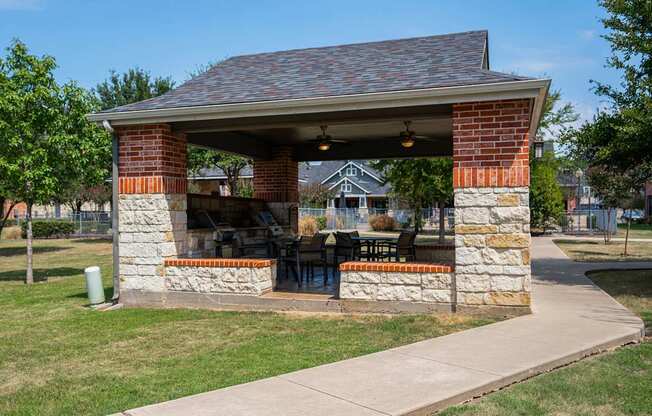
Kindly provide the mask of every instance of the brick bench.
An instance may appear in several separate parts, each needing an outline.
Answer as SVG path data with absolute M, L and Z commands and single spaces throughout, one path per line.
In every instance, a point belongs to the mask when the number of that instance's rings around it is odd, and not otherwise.
M 450 303 L 452 292 L 451 285 L 454 269 L 450 264 L 418 263 L 345 262 L 340 265 L 341 276 L 339 298 L 345 300 L 386 301 L 419 302 L 428 303 Z
M 164 264 L 164 274 L 165 286 L 168 291 L 178 291 L 204 293 L 217 293 L 259 296 L 272 290 L 275 285 L 276 275 L 276 261 L 272 259 L 256 259 L 221 258 L 217 259 L 165 259 Z

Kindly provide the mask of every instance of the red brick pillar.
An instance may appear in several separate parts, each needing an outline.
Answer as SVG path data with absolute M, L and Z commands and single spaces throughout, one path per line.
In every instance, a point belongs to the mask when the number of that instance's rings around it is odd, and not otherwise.
M 172 257 L 183 256 L 186 252 L 186 230 L 187 226 L 186 207 L 187 174 L 186 169 L 186 141 L 185 136 L 172 133 L 170 126 L 165 124 L 120 127 L 117 131 L 119 143 L 119 232 L 119 243 L 121 290 L 166 291 L 163 276 L 163 259 Z
M 459 104 L 453 106 L 453 144 L 455 209 L 456 283 L 458 304 L 479 305 L 526 306 L 530 303 L 529 159 L 528 134 L 531 114 L 530 100 L 515 100 Z
M 273 149 L 271 159 L 254 161 L 253 171 L 254 197 L 266 201 L 276 219 L 281 225 L 290 226 L 295 233 L 298 229 L 298 163 L 294 157 L 293 147 L 287 146 L 280 146 Z

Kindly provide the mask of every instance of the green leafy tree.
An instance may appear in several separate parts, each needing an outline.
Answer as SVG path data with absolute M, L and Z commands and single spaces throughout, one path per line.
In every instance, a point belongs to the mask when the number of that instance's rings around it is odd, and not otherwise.
M 375 162 L 371 165 L 382 173 L 384 181 L 391 185 L 391 194 L 407 202 L 414 213 L 414 222 L 415 230 L 419 231 L 421 227 L 421 211 L 435 202 L 439 203 L 440 211 L 440 241 L 444 239 L 444 228 L 441 223 L 446 203 L 450 203 L 453 197 L 452 176 L 453 163 L 451 158 L 427 158 L 422 159 L 384 160 Z
M 111 69 L 109 78 L 96 86 L 95 91 L 98 97 L 100 104 L 100 109 L 103 110 L 137 102 L 158 96 L 167 92 L 174 87 L 174 83 L 170 77 L 152 77 L 149 72 L 136 67 L 128 70 L 127 72 L 120 74 Z
M 231 196 L 249 197 L 253 196 L 253 185 L 249 183 L 243 186 L 240 176 L 242 170 L 253 163 L 251 159 L 233 154 L 205 148 L 193 146 L 188 146 L 188 170 L 193 175 L 197 175 L 202 168 L 219 168 L 224 172 L 227 178 L 227 183 Z M 215 60 L 203 65 L 199 65 L 193 70 L 188 73 L 189 79 L 190 80 L 206 72 L 222 60 Z
M 328 200 L 335 198 L 336 194 L 334 189 L 327 188 L 329 187 L 318 182 L 311 182 L 304 184 L 300 184 L 299 189 L 299 202 L 301 207 L 312 208 L 325 208 L 327 204 Z
M 561 90 L 553 90 L 548 95 L 542 111 L 542 115 L 540 121 L 537 133 L 537 139 L 542 140 L 550 138 L 554 140 L 566 126 L 579 120 L 579 115 L 571 102 L 561 103 Z
M 72 176 L 63 178 L 62 189 L 55 198 L 56 201 L 68 204 L 74 212 L 79 212 L 84 202 L 94 202 L 101 203 L 106 200 L 108 187 L 106 181 L 110 174 L 112 156 L 111 151 L 111 138 L 107 133 L 94 124 L 87 121 L 86 115 L 98 109 L 99 103 L 93 94 L 73 84 L 63 85 L 63 94 L 65 98 L 62 115 L 67 134 L 78 138 L 79 149 L 76 156 L 78 165 L 85 167 Z
M 236 196 L 247 196 L 239 194 L 240 188 L 240 175 L 242 170 L 246 167 L 251 165 L 252 161 L 247 158 L 232 154 L 193 146 L 188 146 L 188 169 L 191 175 L 197 175 L 202 168 L 218 168 L 223 171 L 227 179 L 227 183 L 231 195 Z
M 544 231 L 554 225 L 559 219 L 563 213 L 564 208 L 563 203 L 563 195 L 557 180 L 558 164 L 552 152 L 546 152 L 542 158 L 530 158 L 531 175 L 530 194 L 530 201 L 531 223 L 532 227 L 541 229 Z
M 74 84 L 58 85 L 53 74 L 56 64 L 54 58 L 47 56 L 40 57 L 30 54 L 25 44 L 17 40 L 7 49 L 7 55 L 0 59 L 0 154 L 0 187 L 19 201 L 25 202 L 27 207 L 27 260 L 26 283 L 33 283 L 32 216 L 33 205 L 39 203 L 48 204 L 63 190 L 69 178 L 78 176 L 98 159 L 96 146 L 101 143 L 103 132 L 85 120 L 86 108 L 80 108 L 86 93 Z
M 590 166 L 615 168 L 622 174 L 634 167 L 652 164 L 652 83 L 652 3 L 648 0 L 604 0 L 599 3 L 606 9 L 608 16 L 601 21 L 608 31 L 604 38 L 610 42 L 612 53 L 606 64 L 622 73 L 622 81 L 616 86 L 593 81 L 596 93 L 609 98 L 613 107 L 608 111 L 601 112 L 591 121 L 583 124 L 579 129 L 571 131 L 564 137 L 564 141 L 572 154 L 579 158 L 584 158 Z

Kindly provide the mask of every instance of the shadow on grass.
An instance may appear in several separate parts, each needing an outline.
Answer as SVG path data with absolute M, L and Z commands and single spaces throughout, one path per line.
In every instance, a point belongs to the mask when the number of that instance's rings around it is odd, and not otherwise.
M 555 239 L 554 242 L 557 243 L 572 245 L 600 245 L 600 244 L 604 245 L 604 242 L 597 241 L 583 240 L 573 240 L 559 239 Z
M 112 298 L 113 294 L 113 288 L 111 287 L 105 287 L 104 290 L 104 295 L 106 300 L 110 300 Z M 87 292 L 81 292 L 79 293 L 67 296 L 67 298 L 84 298 L 84 299 L 88 297 Z
M 26 246 L 18 246 L 16 247 L 8 247 L 0 248 L 0 257 L 26 256 Z M 60 251 L 70 249 L 71 247 L 44 246 L 43 246 L 33 247 L 33 254 L 39 254 Z
M 100 243 L 104 244 L 109 243 L 112 241 L 111 235 L 107 237 L 87 238 L 73 239 L 72 241 L 76 243 L 91 244 L 96 244 Z
M 80 268 L 64 267 L 57 268 L 50 268 L 46 269 L 38 268 L 34 269 L 34 281 L 44 281 L 49 278 L 58 277 L 71 277 L 77 275 L 83 274 L 84 270 Z M 20 270 L 15 270 L 0 272 L 0 281 L 25 281 L 25 269 Z

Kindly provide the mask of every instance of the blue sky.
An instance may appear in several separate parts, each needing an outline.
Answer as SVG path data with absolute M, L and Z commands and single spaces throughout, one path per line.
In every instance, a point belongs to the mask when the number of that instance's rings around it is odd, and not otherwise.
M 604 66 L 610 47 L 600 36 L 604 32 L 599 19 L 604 13 L 593 0 L 551 1 L 468 1 L 463 2 L 394 0 L 356 1 L 204 1 L 160 0 L 150 1 L 0 0 L 0 46 L 6 47 L 15 36 L 27 43 L 33 53 L 54 55 L 59 65 L 57 76 L 61 81 L 75 80 L 89 89 L 107 77 L 110 68 L 121 72 L 136 65 L 148 70 L 154 75 L 171 76 L 178 82 L 185 80 L 188 73 L 199 65 L 222 58 L 249 53 L 439 34 L 480 29 L 489 29 L 491 67 L 495 70 L 531 76 L 545 76 L 553 79 L 553 86 L 562 90 L 564 99 L 573 102 L 584 118 L 590 118 L 601 102 L 590 90 L 589 79 L 612 83 L 618 81 L 618 74 Z

